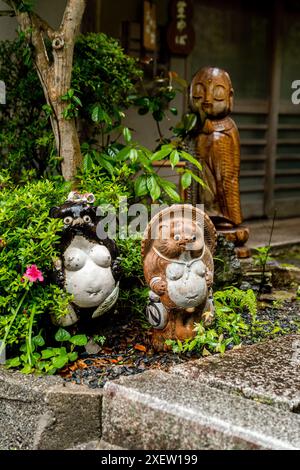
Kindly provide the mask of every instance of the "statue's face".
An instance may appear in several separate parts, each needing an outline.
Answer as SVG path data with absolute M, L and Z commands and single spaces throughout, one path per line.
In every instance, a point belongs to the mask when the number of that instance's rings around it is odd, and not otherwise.
M 191 106 L 194 111 L 200 113 L 201 116 L 212 118 L 221 118 L 229 114 L 232 109 L 233 101 L 233 91 L 229 75 L 225 71 L 218 68 L 209 67 L 205 67 L 196 74 L 192 82 L 190 93 Z

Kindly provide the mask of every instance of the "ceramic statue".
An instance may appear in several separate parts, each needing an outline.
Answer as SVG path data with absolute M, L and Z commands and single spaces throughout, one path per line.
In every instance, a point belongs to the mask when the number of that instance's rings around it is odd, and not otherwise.
M 112 308 L 118 299 L 119 289 L 120 268 L 117 256 L 117 250 L 114 241 L 108 238 L 104 240 L 99 239 L 96 232 L 97 223 L 96 208 L 93 204 L 96 198 L 91 194 L 82 195 L 77 192 L 72 192 L 69 196 L 67 202 L 61 206 L 52 208 L 50 212 L 50 217 L 63 219 L 64 225 L 61 240 L 61 257 L 55 261 L 54 277 L 57 283 L 73 296 L 73 302 L 69 307 L 70 313 L 60 319 L 61 326 L 69 326 L 77 322 L 81 315 L 89 315 L 93 318 L 97 318 Z
M 147 308 L 147 319 L 153 327 L 152 342 L 155 349 L 160 350 L 166 349 L 165 339 L 178 339 L 183 340 L 194 336 L 194 323 L 202 320 L 207 324 L 211 322 L 214 312 L 212 297 L 212 288 L 214 268 L 213 257 L 216 241 L 216 232 L 213 224 L 207 215 L 201 210 L 190 205 L 174 205 L 162 211 L 151 220 L 147 227 L 142 244 L 142 251 L 145 279 L 151 290 L 149 296 L 150 302 Z

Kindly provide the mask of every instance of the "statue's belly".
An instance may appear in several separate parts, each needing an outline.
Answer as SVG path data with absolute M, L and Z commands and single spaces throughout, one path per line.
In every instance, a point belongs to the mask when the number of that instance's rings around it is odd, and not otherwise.
M 65 269 L 65 285 L 66 291 L 74 296 L 73 303 L 82 308 L 93 308 L 102 304 L 113 291 L 116 286 L 112 273 L 110 263 L 110 254 L 106 247 L 97 245 L 90 243 L 87 247 L 86 239 L 81 249 L 77 239 L 77 242 L 69 246 L 64 255 Z
M 208 291 L 205 276 L 206 269 L 201 259 L 190 266 L 176 263 L 171 263 L 167 268 L 166 274 L 168 294 L 172 302 L 177 306 L 183 308 L 187 308 L 196 307 L 203 304 L 206 300 Z

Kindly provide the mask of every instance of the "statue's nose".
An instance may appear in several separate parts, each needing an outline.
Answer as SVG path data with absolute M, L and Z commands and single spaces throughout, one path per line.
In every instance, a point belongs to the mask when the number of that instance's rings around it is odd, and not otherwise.
M 83 219 L 80 217 L 75 219 L 74 220 L 72 224 L 72 226 L 81 225 L 84 223 Z
M 208 105 L 212 104 L 213 100 L 212 95 L 206 95 L 205 99 L 204 104 Z

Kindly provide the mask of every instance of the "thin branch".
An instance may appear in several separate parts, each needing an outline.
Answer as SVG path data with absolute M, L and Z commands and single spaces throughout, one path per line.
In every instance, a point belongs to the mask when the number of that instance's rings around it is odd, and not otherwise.
M 83 15 L 86 5 L 86 0 L 68 0 L 64 13 L 62 21 L 59 29 L 60 33 L 66 36 L 70 39 L 74 38 L 78 34 Z

